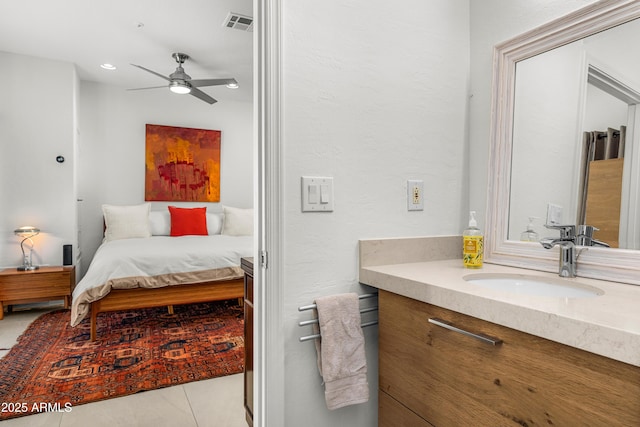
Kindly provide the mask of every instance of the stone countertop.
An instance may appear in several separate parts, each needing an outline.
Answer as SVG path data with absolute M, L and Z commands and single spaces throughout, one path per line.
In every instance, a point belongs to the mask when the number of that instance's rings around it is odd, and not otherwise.
M 430 261 L 372 265 L 361 262 L 359 279 L 361 283 L 488 321 L 640 367 L 640 286 L 630 285 L 584 278 L 564 279 L 596 287 L 605 293 L 597 297 L 579 298 L 567 298 L 531 296 L 492 290 L 466 281 L 462 278 L 468 274 L 491 273 L 523 274 L 558 279 L 556 274 L 490 264 L 485 264 L 482 269 L 465 269 L 460 258 Z

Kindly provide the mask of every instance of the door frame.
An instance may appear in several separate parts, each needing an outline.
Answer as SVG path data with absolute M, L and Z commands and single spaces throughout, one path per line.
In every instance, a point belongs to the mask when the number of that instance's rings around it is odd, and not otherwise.
M 281 26 L 281 0 L 254 0 L 254 167 L 254 210 L 255 214 L 254 253 L 255 308 L 254 329 L 254 426 L 284 426 L 284 356 L 283 315 L 284 295 L 283 272 L 283 213 L 282 186 L 281 79 Z

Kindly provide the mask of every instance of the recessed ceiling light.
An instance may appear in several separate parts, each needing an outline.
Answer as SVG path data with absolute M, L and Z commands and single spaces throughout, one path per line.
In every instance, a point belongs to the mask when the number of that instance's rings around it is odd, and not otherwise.
M 103 63 L 105 64 L 101 64 L 100 67 L 107 70 L 116 70 L 116 66 L 113 65 L 108 63 Z

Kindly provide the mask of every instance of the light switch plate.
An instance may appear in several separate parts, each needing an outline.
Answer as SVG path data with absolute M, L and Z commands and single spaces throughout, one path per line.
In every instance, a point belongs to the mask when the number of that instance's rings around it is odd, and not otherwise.
M 302 212 L 332 212 L 334 208 L 333 183 L 333 177 L 305 177 L 304 175 L 301 179 Z

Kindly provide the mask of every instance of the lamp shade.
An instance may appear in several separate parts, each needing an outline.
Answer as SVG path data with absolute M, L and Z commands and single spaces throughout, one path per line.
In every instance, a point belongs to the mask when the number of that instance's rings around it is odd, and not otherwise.
M 32 237 L 38 234 L 41 230 L 37 228 L 32 226 L 24 226 L 18 228 L 14 230 L 15 235 L 22 237 Z

